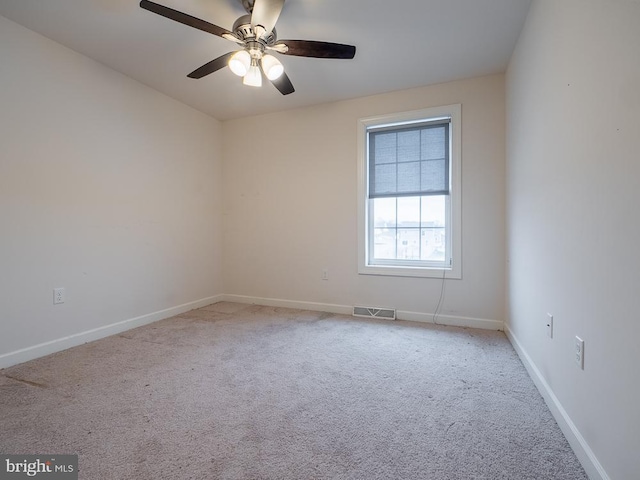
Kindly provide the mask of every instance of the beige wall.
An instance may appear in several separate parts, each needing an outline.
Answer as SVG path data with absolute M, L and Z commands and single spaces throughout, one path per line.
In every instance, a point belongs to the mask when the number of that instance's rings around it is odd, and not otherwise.
M 220 224 L 220 123 L 55 43 L 0 16 L 0 362 L 0 367 L 59 349 L 93 337 L 82 334 L 92 330 L 95 336 L 112 333 L 114 329 L 94 330 L 137 318 L 130 326 L 174 313 L 175 307 L 222 293 L 221 271 L 218 259 L 221 249 Z M 66 287 L 66 304 L 52 305 L 52 288 Z
M 225 293 L 249 300 L 256 298 L 343 307 L 359 304 L 392 307 L 423 320 L 436 310 L 442 283 L 436 279 L 365 276 L 357 274 L 357 118 L 462 103 L 463 279 L 445 282 L 443 322 L 507 321 L 510 337 L 592 478 L 634 479 L 640 464 L 634 452 L 640 451 L 636 338 L 640 337 L 639 306 L 640 224 L 637 220 L 640 116 L 640 3 L 630 0 L 535 0 L 506 77 L 506 119 L 505 123 L 505 80 L 502 74 L 220 123 L 0 17 L 0 340 L 0 366 L 58 349 L 90 337 L 166 316 Z M 572 362 L 575 334 L 586 340 L 584 371 Z M 66 304 L 52 306 L 52 288 L 66 287 Z M 546 312 L 555 316 L 554 339 L 545 337 Z M 320 279 L 326 267 L 330 280 Z
M 224 273 L 226 294 L 347 306 L 359 304 L 394 308 L 407 312 L 430 314 L 435 311 L 441 291 L 441 279 L 368 276 L 357 274 L 357 122 L 359 118 L 458 103 L 462 104 L 462 166 L 463 280 L 447 280 L 442 314 L 455 321 L 463 317 L 494 320 L 501 326 L 504 306 L 504 77 L 496 75 L 272 114 L 223 122 L 224 230 Z M 329 281 L 321 280 L 323 268 L 329 268 Z
M 509 294 L 508 327 L 562 427 L 593 478 L 630 479 L 640 477 L 640 402 L 639 365 L 640 312 L 640 225 L 638 209 L 640 205 L 640 3 L 622 0 L 534 0 L 527 22 L 509 67 L 507 79 L 507 184 L 509 269 Z M 574 363 L 574 339 L 577 334 L 585 340 L 584 371 Z M 546 312 L 554 314 L 554 338 L 545 336 Z

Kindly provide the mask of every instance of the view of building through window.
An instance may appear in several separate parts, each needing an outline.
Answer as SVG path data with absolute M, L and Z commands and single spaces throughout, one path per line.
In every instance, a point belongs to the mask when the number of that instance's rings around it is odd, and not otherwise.
M 374 232 L 373 257 L 380 259 L 423 260 L 444 262 L 445 258 L 446 224 L 446 196 L 431 196 L 393 197 L 371 199 L 372 204 L 372 211 L 376 213 L 373 222 Z

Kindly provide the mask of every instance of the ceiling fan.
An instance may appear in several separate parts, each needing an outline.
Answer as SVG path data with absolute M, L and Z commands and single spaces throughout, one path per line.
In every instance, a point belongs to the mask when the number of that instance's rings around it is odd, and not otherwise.
M 355 57 L 356 46 L 326 42 L 306 40 L 277 40 L 275 25 L 281 13 L 285 0 L 241 0 L 243 6 L 248 13 L 236 20 L 231 31 L 184 13 L 147 0 L 142 0 L 139 7 L 175 21 L 229 40 L 241 46 L 240 50 L 230 52 L 207 63 L 190 73 L 188 77 L 198 79 L 215 72 L 228 65 L 232 72 L 243 78 L 243 84 L 251 86 L 261 87 L 263 73 L 284 96 L 296 91 L 286 73 L 282 64 L 271 52 L 288 55 L 320 58 L 351 59 Z

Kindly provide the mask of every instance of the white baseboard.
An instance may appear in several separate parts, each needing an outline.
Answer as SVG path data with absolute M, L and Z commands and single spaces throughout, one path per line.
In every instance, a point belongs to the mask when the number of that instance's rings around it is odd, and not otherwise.
M 403 320 L 427 323 L 449 326 L 472 328 L 491 330 L 497 330 L 501 331 L 504 327 L 503 322 L 496 320 L 457 316 L 445 315 L 439 314 L 436 316 L 431 313 L 424 313 L 401 311 L 396 311 L 398 319 Z
M 323 311 L 327 312 L 347 315 L 351 315 L 353 311 L 353 306 L 320 303 L 314 302 L 297 301 L 238 295 L 223 295 L 223 300 L 231 302 L 289 308 L 293 308 L 316 311 Z M 434 323 L 434 314 L 403 311 L 396 311 L 397 319 L 403 320 L 452 326 L 475 328 L 493 330 L 503 330 L 503 323 L 502 321 L 475 318 L 444 315 L 438 315 Z
M 68 336 L 0 355 L 0 368 L 4 368 L 54 353 L 79 345 L 96 340 L 134 328 L 151 323 L 223 300 L 222 295 L 205 298 L 184 304 L 97 328 Z
M 521 344 L 506 324 L 504 331 L 528 372 L 534 383 L 543 397 L 556 421 L 567 439 L 573 450 L 591 480 L 610 480 L 610 478 L 600 463 L 584 438 L 534 363 Z
M 94 329 L 53 340 L 0 355 L 0 368 L 4 368 L 54 353 L 79 345 L 164 319 L 197 308 L 223 301 L 279 307 L 302 309 L 348 315 L 352 314 L 353 306 L 322 303 L 286 300 L 238 295 L 217 295 L 115 323 Z M 396 311 L 397 319 L 403 320 L 453 326 L 497 330 L 503 330 L 503 322 L 492 320 L 444 315 L 438 315 L 434 323 L 434 314 L 403 311 Z
M 248 296 L 241 295 L 225 294 L 223 297 L 223 301 L 247 304 L 261 305 L 265 306 L 276 307 L 290 308 L 315 311 L 320 311 L 347 315 L 351 315 L 352 311 L 352 307 L 340 305 L 312 302 L 297 301 Z

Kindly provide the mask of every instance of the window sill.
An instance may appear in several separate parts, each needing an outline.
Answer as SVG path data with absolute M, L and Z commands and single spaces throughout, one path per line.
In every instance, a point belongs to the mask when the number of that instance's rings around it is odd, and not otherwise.
M 407 277 L 432 278 L 461 279 L 461 272 L 455 268 L 437 268 L 396 266 L 366 265 L 360 265 L 358 271 L 359 275 L 373 275 L 384 276 Z

